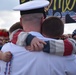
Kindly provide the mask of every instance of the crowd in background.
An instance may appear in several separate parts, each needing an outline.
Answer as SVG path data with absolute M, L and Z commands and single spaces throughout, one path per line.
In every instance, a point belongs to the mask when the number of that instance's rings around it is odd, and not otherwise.
M 0 50 L 2 46 L 3 45 L 9 41 L 9 31 L 5 29 L 0 29 Z

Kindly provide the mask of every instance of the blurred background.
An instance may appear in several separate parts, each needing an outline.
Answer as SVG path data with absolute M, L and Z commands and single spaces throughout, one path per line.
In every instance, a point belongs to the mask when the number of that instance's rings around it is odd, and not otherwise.
M 12 25 L 16 22 L 19 21 L 20 15 L 19 11 L 14 11 L 13 8 L 18 5 L 19 5 L 19 0 L 1 0 L 0 3 L 0 30 L 1 28 L 5 29 L 9 30 L 9 29 L 11 26 Z M 65 34 L 71 34 L 73 31 L 74 30 L 76 29 L 76 23 L 66 23 L 68 24 L 65 23 L 64 35 Z

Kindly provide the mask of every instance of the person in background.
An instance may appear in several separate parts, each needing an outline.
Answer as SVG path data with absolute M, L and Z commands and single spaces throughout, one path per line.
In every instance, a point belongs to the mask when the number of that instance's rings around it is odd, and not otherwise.
M 75 41 L 76 39 L 76 28 L 72 33 L 72 37 Z
M 18 29 L 23 29 L 21 25 L 20 26 L 20 22 L 17 22 L 13 24 L 9 29 L 9 35 L 14 31 Z
M 72 34 L 68 34 L 68 38 L 72 38 Z
M 5 29 L 0 29 L 0 48 L 6 43 L 8 42 L 9 38 L 9 32 Z
M 70 34 L 63 34 L 60 38 L 60 39 L 65 40 L 65 39 L 72 38 L 72 35 Z
M 12 56 L 11 52 L 8 51 L 8 52 L 3 53 L 1 50 L 2 46 L 9 41 L 9 34 L 7 30 L 5 29 L 0 29 L 0 60 L 2 60 L 6 62 L 9 62 L 11 60 Z

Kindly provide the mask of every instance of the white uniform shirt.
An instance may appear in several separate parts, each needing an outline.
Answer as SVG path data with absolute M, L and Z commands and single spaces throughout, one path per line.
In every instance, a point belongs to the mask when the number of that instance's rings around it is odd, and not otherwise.
M 43 51 L 39 52 L 30 52 L 28 51 L 23 47 L 18 46 L 12 43 L 8 43 L 4 45 L 2 49 L 3 52 L 10 51 L 11 51 L 12 55 L 13 53 L 13 58 L 11 62 L 11 66 L 9 67 L 10 66 L 6 67 L 6 66 L 10 64 L 10 61 L 7 65 L 6 63 L 2 61 L 0 62 L 1 64 L 1 75 L 5 75 L 6 72 L 6 75 L 9 75 L 8 73 L 10 72 L 10 75 L 71 75 L 76 75 L 76 56 L 74 55 L 67 56 L 63 57 L 54 55 L 51 55 L 47 53 L 41 52 Z M 42 40 L 47 40 L 50 38 L 47 38 L 47 39 L 43 37 L 40 33 L 35 32 L 31 32 L 29 33 L 33 34 L 39 38 L 44 39 Z

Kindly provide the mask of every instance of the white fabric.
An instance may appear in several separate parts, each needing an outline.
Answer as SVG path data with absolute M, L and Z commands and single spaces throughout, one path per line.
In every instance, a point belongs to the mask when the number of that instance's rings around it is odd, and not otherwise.
M 59 44 L 57 41 L 56 46 L 57 46 L 56 49 L 56 54 L 57 52 L 59 56 L 59 54 L 62 55 L 63 55 L 64 49 L 64 45 L 63 40 L 59 40 Z M 61 44 L 61 42 L 62 42 L 62 43 Z
M 10 75 L 76 75 L 76 56 L 74 55 L 72 55 L 63 57 L 47 54 L 49 53 L 39 52 L 31 52 L 27 51 L 24 47 L 21 47 L 11 43 L 8 43 L 4 45 L 2 49 L 3 52 L 10 51 L 12 52 L 13 56 L 13 58 L 11 62 Z M 1 61 L 0 64 L 1 62 L 0 66 L 1 64 L 1 75 L 6 75 L 4 74 L 5 70 L 5 66 L 6 66 L 5 62 Z M 29 32 L 32 34 L 39 37 L 39 38 L 43 37 L 41 38 L 45 40 L 45 38 L 43 36 L 36 32 Z M 49 39 L 48 37 L 47 40 Z
M 13 9 L 17 11 L 25 10 L 29 10 L 34 9 L 45 7 L 49 5 L 49 1 L 45 0 L 40 1 L 38 0 L 32 0 L 34 1 L 29 1 L 19 5 L 14 8 Z
M 21 46 L 26 46 L 25 40 L 23 39 L 27 39 L 26 38 L 29 34 L 24 32 L 20 32 L 20 34 L 18 36 L 16 44 L 20 45 L 19 46 L 23 45 Z

